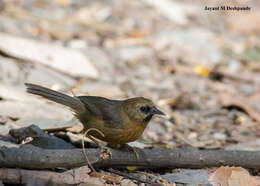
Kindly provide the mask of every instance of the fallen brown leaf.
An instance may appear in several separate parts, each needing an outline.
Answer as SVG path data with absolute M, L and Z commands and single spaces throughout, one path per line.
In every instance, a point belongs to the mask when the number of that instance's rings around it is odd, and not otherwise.
M 6 183 L 25 184 L 34 179 L 36 180 L 40 180 L 44 183 L 52 183 L 55 185 L 76 185 L 81 183 L 85 183 L 87 185 L 96 185 L 101 186 L 105 185 L 104 181 L 100 178 L 88 176 L 91 170 L 87 167 L 89 166 L 83 166 L 78 168 L 74 169 L 61 173 L 53 172 L 54 171 L 40 170 L 42 171 L 35 170 L 17 169 L 1 168 L 0 171 L 0 176 L 1 180 L 5 180 L 5 184 Z
M 232 95 L 226 96 L 222 96 L 221 99 L 222 105 L 225 107 L 237 107 L 239 108 L 248 114 L 251 118 L 252 119 L 259 122 L 260 120 L 260 111 L 257 107 L 256 102 L 257 104 L 260 97 L 260 93 L 259 92 L 257 93 L 247 97 L 240 97 L 234 98 L 234 96 Z
M 255 177 L 251 176 L 247 170 L 242 168 L 243 167 L 233 167 L 223 166 L 219 168 L 210 176 L 209 181 L 213 186 L 256 186 L 260 185 L 260 179 L 259 179 Z
M 107 175 L 103 173 L 96 172 L 92 172 L 90 175 L 94 177 L 100 178 L 107 181 L 107 182 L 116 183 L 114 184 L 119 184 L 123 178 L 122 176 L 113 176 Z

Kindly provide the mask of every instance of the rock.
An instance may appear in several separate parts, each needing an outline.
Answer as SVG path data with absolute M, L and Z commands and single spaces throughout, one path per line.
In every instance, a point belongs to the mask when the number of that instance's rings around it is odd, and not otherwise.
M 144 0 L 144 2 L 155 7 L 156 8 L 161 11 L 162 14 L 169 19 L 176 22 L 177 23 L 182 25 L 188 23 L 188 21 L 187 17 L 199 9 L 195 6 L 185 5 L 184 3 L 176 2 L 177 1 L 163 0 L 159 1 L 155 0 Z
M 19 101 L 2 100 L 1 103 L 0 111 L 1 115 L 8 116 L 10 117 L 19 119 L 19 118 L 40 117 L 52 118 L 59 119 L 65 119 L 72 118 L 72 113 L 67 109 L 57 106 L 36 102 L 31 102 L 31 103 Z
M 147 47 L 140 46 L 138 47 L 125 47 L 114 49 L 118 52 L 115 53 L 118 53 L 120 59 L 124 61 L 132 61 L 145 58 L 151 58 L 149 57 L 154 56 L 152 49 Z
M 0 125 L 0 135 L 7 135 L 9 131 L 9 128 L 8 128 L 4 126 Z
M 71 149 L 75 148 L 73 145 L 55 136 L 46 133 L 37 126 L 35 125 L 29 125 L 31 126 L 15 129 L 11 129 L 9 134 L 16 139 L 20 141 L 25 140 L 26 140 L 27 137 L 30 137 L 34 139 L 25 144 L 26 145 L 32 145 L 45 149 Z
M 119 87 L 114 85 L 110 83 L 100 82 L 101 81 L 97 82 L 98 81 L 92 82 L 88 81 L 80 86 L 80 92 L 85 93 L 86 95 L 86 93 L 92 96 L 98 96 L 105 97 L 113 99 L 119 99 L 125 96 L 124 95 L 124 94 Z
M 57 87 L 60 90 L 65 90 L 70 89 L 75 85 L 76 81 L 76 80 L 69 76 L 53 70 L 49 68 L 44 67 L 40 65 L 37 65 L 33 68 L 30 69 L 26 78 L 26 82 L 31 83 L 37 84 L 50 87 L 53 86 Z
M 111 82 L 112 80 L 117 78 L 113 64 L 111 64 L 111 55 L 109 55 L 104 51 L 97 47 L 88 47 L 82 51 L 86 54 L 90 60 L 91 61 L 93 61 L 98 62 L 94 65 L 101 71 L 102 71 L 102 76 L 99 77 L 99 81 L 100 80 L 108 82 Z
M 8 100 L 25 101 L 32 101 L 36 99 L 25 92 L 25 88 L 21 86 L 14 86 L 16 87 L 9 85 L 0 85 L 0 97 L 3 99 Z
M 13 148 L 18 148 L 19 146 L 19 145 L 6 141 L 0 140 L 0 148 L 6 146 L 4 147 Z
M 45 43 L 37 41 L 14 36 L 8 34 L 0 33 L 0 50 L 4 53 L 11 56 L 16 58 L 21 59 L 35 63 L 39 63 L 48 66 L 65 73 L 75 76 L 95 78 L 99 77 L 98 76 L 98 72 L 94 66 L 90 62 L 88 58 L 79 51 L 73 49 L 60 46 L 48 43 Z
M 48 131 L 64 130 L 64 129 L 77 125 L 81 125 L 79 121 L 75 119 L 70 120 L 66 121 L 64 120 L 59 120 L 43 118 L 38 117 L 40 118 L 27 118 L 18 120 L 15 124 L 20 127 L 25 127 L 31 125 L 35 125 L 39 127 L 40 129 Z
M 137 184 L 133 183 L 134 182 L 128 179 L 123 179 L 120 184 L 122 186 L 137 186 Z
M 218 63 L 222 57 L 222 54 L 220 49 L 213 43 L 215 36 L 210 32 L 206 30 L 200 29 L 196 28 L 198 29 L 183 30 L 165 31 L 158 34 L 156 38 L 155 44 L 155 48 L 160 49 L 162 49 L 167 46 L 176 45 L 180 48 L 187 52 L 187 55 L 193 55 L 189 58 L 200 59 L 198 63 L 202 63 L 202 59 L 205 60 L 212 62 L 214 64 Z M 209 64 L 204 64 L 207 65 Z
M 16 83 L 20 82 L 21 78 L 20 77 L 20 70 L 18 65 L 15 60 L 9 58 L 1 57 L 0 58 L 0 79 L 2 83 L 8 84 L 12 83 Z
M 166 181 L 179 183 L 188 184 L 207 184 L 208 182 L 209 175 L 205 170 L 201 170 L 185 169 L 181 169 L 179 172 L 162 175 L 160 177 L 166 180 Z

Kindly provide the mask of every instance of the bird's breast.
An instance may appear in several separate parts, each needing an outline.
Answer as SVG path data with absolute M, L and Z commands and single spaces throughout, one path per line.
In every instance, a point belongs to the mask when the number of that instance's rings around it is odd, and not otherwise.
M 84 125 L 86 129 L 93 128 L 95 128 L 102 132 L 104 135 L 104 137 L 103 137 L 98 133 L 95 131 L 90 132 L 89 134 L 101 140 L 109 143 L 110 144 L 120 144 L 120 145 L 137 140 L 142 134 L 146 126 L 138 126 L 129 124 L 126 126 L 122 128 L 113 128 L 108 126 L 104 123 L 98 122 L 100 123 L 93 124 L 95 123 L 87 124 Z
M 84 117 L 80 117 L 80 120 L 84 126 L 85 130 L 92 128 L 98 129 L 98 130 L 104 134 L 104 137 L 97 132 L 92 130 L 89 134 L 101 140 L 109 143 L 110 144 L 119 144 L 121 145 L 130 142 L 134 141 L 139 138 L 142 134 L 148 123 L 139 123 L 135 121 L 130 120 L 128 117 L 124 116 L 124 122 L 120 123 L 113 123 L 115 124 L 107 123 L 106 121 L 96 117 L 90 117 L 86 118 Z

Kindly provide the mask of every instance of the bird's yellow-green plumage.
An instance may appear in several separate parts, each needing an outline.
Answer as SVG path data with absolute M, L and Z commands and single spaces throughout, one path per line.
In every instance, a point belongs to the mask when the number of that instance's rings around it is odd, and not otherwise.
M 104 134 L 104 138 L 98 133 L 91 130 L 89 134 L 93 136 L 110 144 L 123 144 L 134 141 L 141 136 L 144 130 L 154 114 L 164 114 L 157 109 L 151 100 L 141 97 L 132 98 L 124 100 L 113 100 L 95 96 L 86 96 L 72 97 L 64 94 L 38 85 L 30 84 L 26 83 L 27 88 L 27 92 L 34 94 L 39 95 L 55 102 L 65 105 L 73 109 L 75 115 L 80 121 L 83 125 L 85 130 L 92 128 L 96 128 Z

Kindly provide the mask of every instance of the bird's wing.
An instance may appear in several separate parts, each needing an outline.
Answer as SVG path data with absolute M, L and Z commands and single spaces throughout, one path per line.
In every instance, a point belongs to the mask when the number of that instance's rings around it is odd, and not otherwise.
M 102 97 L 92 96 L 80 96 L 78 97 L 85 106 L 88 111 L 95 116 L 102 120 L 104 120 L 104 122 L 114 128 L 119 128 L 123 126 L 123 122 L 121 114 L 121 106 L 120 101 L 114 100 L 110 100 Z

